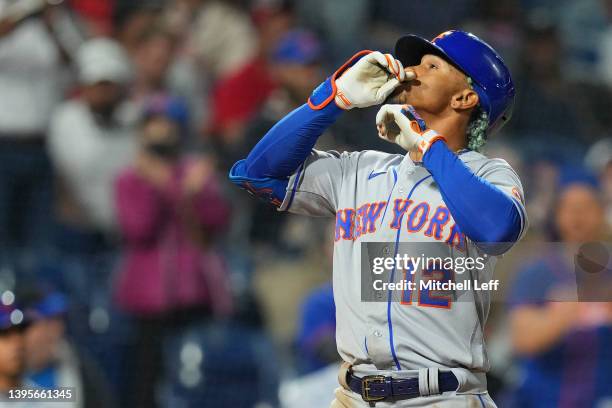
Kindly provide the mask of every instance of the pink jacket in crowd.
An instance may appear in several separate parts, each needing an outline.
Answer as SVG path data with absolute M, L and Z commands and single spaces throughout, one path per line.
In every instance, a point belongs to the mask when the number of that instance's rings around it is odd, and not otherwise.
M 213 246 L 215 235 L 226 227 L 230 213 L 229 204 L 221 195 L 218 182 L 211 176 L 198 194 L 188 198 L 181 191 L 181 182 L 185 166 L 180 165 L 170 186 L 163 192 L 156 188 L 132 168 L 126 170 L 116 179 L 115 198 L 120 229 L 124 240 L 124 255 L 120 267 L 116 289 L 116 299 L 124 310 L 138 315 L 149 316 L 190 307 L 207 306 L 217 314 L 227 314 L 231 309 L 231 300 L 223 259 Z

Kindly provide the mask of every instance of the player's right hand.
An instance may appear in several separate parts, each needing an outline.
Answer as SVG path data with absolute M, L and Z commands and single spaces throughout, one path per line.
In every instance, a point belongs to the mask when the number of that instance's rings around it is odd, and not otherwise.
M 335 103 L 342 109 L 362 108 L 381 104 L 401 82 L 414 79 L 414 73 L 405 71 L 402 63 L 390 54 L 383 54 L 375 50 L 362 57 L 353 65 L 345 71 L 335 81 L 336 86 Z M 349 62 L 355 58 L 354 56 Z
M 428 128 L 425 122 L 411 105 L 387 104 L 381 107 L 376 117 L 376 124 L 379 137 L 390 142 L 395 143 L 407 151 L 418 149 L 423 155 L 433 143 L 438 140 L 446 140 L 443 136 L 439 135 L 435 130 Z

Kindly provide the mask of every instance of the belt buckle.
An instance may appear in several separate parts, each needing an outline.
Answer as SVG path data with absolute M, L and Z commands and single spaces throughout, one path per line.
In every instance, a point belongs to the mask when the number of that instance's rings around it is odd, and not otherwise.
M 369 395 L 370 389 L 370 384 L 374 383 L 379 384 L 384 384 L 386 381 L 386 377 L 382 375 L 373 375 L 369 376 L 362 377 L 362 391 L 361 395 L 363 400 L 366 402 L 372 402 L 384 400 L 387 397 L 383 396 L 379 396 L 375 397 Z

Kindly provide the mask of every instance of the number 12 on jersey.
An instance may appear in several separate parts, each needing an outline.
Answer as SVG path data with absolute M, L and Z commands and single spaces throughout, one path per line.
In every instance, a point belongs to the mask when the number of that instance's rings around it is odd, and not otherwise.
M 411 270 L 404 271 L 404 279 L 411 283 L 402 293 L 401 305 L 412 305 L 413 301 L 413 292 L 417 291 L 416 296 L 417 306 L 450 309 L 452 303 L 450 295 L 443 295 L 439 293 L 445 291 L 437 288 L 441 284 L 453 281 L 454 275 L 453 270 L 440 267 L 427 267 L 421 271 L 421 281 L 413 283 L 416 274 L 411 273 Z

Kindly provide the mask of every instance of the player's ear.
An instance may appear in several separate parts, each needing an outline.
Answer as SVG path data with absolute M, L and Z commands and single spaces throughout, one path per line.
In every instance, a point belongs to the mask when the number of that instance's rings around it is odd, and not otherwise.
M 479 97 L 477 93 L 471 89 L 467 88 L 453 95 L 451 102 L 451 108 L 458 110 L 467 110 L 473 108 L 478 105 L 479 101 Z

